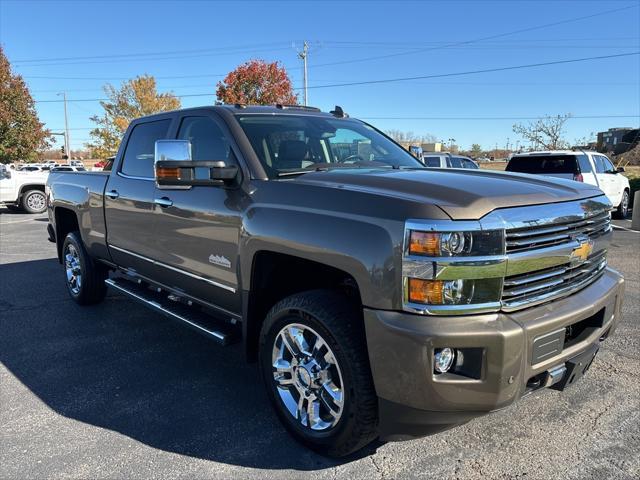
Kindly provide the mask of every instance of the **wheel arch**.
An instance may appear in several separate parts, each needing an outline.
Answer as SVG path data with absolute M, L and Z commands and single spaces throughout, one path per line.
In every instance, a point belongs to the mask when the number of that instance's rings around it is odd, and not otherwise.
M 251 362 L 256 361 L 258 352 L 258 346 L 260 331 L 265 318 L 270 309 L 279 301 L 294 294 L 317 289 L 337 290 L 341 292 L 359 306 L 362 306 L 361 290 L 354 276 L 342 269 L 302 257 L 270 250 L 261 250 L 254 254 L 251 270 L 250 289 L 243 291 L 243 309 L 245 313 L 243 321 L 243 335 L 247 360 Z
M 76 212 L 68 208 L 62 207 L 56 207 L 54 211 L 55 223 L 55 228 L 57 253 L 59 262 L 62 263 L 62 249 L 66 236 L 71 232 L 80 230 L 78 219 Z
M 29 191 L 36 190 L 40 191 L 44 193 L 45 193 L 45 185 L 43 184 L 35 183 L 33 184 L 29 183 L 21 186 L 18 195 L 17 202 L 19 202 L 24 194 Z

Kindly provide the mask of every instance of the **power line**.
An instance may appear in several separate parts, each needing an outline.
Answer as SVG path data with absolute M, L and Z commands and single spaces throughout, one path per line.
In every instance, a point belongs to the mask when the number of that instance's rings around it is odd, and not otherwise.
M 435 116 L 423 117 L 408 117 L 396 116 L 388 117 L 366 116 L 361 116 L 357 118 L 372 120 L 443 120 L 469 121 L 512 120 L 537 120 L 545 116 L 500 116 L 478 117 L 457 117 L 447 116 L 439 117 Z M 617 118 L 640 118 L 640 113 L 633 115 L 572 115 L 566 119 L 568 120 L 575 119 L 594 119 Z
M 443 45 L 420 49 L 411 49 L 410 51 L 356 59 L 319 64 L 313 65 L 313 68 L 326 66 L 348 64 L 401 56 L 441 49 L 470 44 L 536 30 L 575 22 L 604 15 L 626 10 L 637 7 L 639 5 L 632 5 L 619 8 L 607 10 L 588 15 L 583 16 L 511 31 L 474 39 L 449 43 Z M 104 81 L 113 80 L 127 80 L 127 77 L 70 77 L 29 75 L 24 78 L 60 80 L 100 80 Z M 223 77 L 227 74 L 203 74 L 199 75 L 163 76 L 156 77 L 156 79 L 204 78 L 209 77 Z
M 608 14 L 619 12 L 638 7 L 638 5 L 632 5 L 619 8 L 607 10 L 592 14 L 583 16 L 520 29 L 479 38 L 471 40 L 450 43 L 445 45 L 413 50 L 409 52 L 402 52 L 375 56 L 358 59 L 318 64 L 314 65 L 314 68 L 324 66 L 358 63 L 366 61 L 391 58 L 419 53 L 474 43 L 503 37 L 517 34 L 575 22 Z
M 484 121 L 517 120 L 537 120 L 544 117 L 544 115 L 534 116 L 519 115 L 513 116 L 372 116 L 364 115 L 357 118 L 367 120 L 433 120 L 444 121 L 448 120 L 463 121 Z M 579 119 L 598 119 L 621 118 L 640 118 L 640 112 L 634 115 L 624 114 L 583 115 L 572 115 L 566 120 Z M 94 130 L 97 127 L 75 127 L 68 130 L 79 131 Z M 49 130 L 61 130 L 64 128 L 49 128 Z
M 31 67 L 40 67 L 77 65 L 115 63 L 132 62 L 138 62 L 144 60 L 162 61 L 163 60 L 179 60 L 195 58 L 221 56 L 228 55 L 247 54 L 269 52 L 289 50 L 289 47 L 284 47 L 280 48 L 271 48 L 248 50 L 229 51 L 214 53 L 198 54 L 174 56 L 163 56 L 143 58 L 118 59 L 108 60 L 78 61 L 37 63 L 24 65 L 18 65 L 22 68 Z
M 353 82 L 348 82 L 332 84 L 309 86 L 308 89 L 316 89 L 363 85 L 388 83 L 424 79 L 437 78 L 458 76 L 505 71 L 555 65 L 574 63 L 597 60 L 623 57 L 635 55 L 639 55 L 640 51 L 637 52 L 625 53 L 610 55 L 598 56 L 537 63 L 513 66 L 501 67 L 460 72 L 446 73 L 438 74 L 396 78 Z
M 588 57 L 530 64 L 492 68 L 460 72 L 455 72 L 409 77 L 401 77 L 397 78 L 351 82 L 309 86 L 307 88 L 312 89 L 331 88 L 338 87 L 388 83 L 417 80 L 458 76 L 505 71 L 538 67 L 582 62 L 639 55 L 640 52 L 625 53 L 601 56 Z M 215 93 L 199 93 L 195 94 L 173 95 L 179 98 L 210 96 L 215 96 Z M 105 101 L 110 100 L 107 98 L 91 98 L 87 99 L 80 99 L 68 100 L 68 102 L 88 102 Z M 58 103 L 62 100 L 33 100 L 37 103 Z M 298 87 L 293 90 L 300 90 L 305 87 Z
M 268 46 L 284 45 L 285 42 L 273 42 L 238 46 L 231 46 L 201 49 L 180 50 L 166 51 L 146 52 L 119 54 L 111 54 L 88 56 L 54 57 L 31 59 L 13 60 L 12 64 L 31 63 L 35 63 L 57 61 L 90 60 L 97 60 L 119 58 L 133 58 L 149 56 L 170 55 L 207 53 L 224 51 L 260 48 Z

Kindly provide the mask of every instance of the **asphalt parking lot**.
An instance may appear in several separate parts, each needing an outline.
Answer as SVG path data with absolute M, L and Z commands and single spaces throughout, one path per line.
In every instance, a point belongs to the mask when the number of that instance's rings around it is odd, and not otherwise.
M 53 245 L 46 240 L 46 217 L 17 214 L 0 208 L 0 478 L 314 478 L 504 478 L 631 479 L 640 477 L 640 238 L 640 233 L 628 230 L 630 222 L 617 221 L 608 264 L 624 273 L 627 281 L 622 323 L 613 337 L 605 342 L 590 372 L 576 386 L 564 392 L 545 391 L 508 408 L 449 431 L 415 441 L 374 445 L 356 457 L 337 461 L 321 457 L 297 445 L 281 427 L 266 400 L 255 365 L 244 364 L 239 346 L 224 348 L 112 292 L 101 306 L 80 308 L 68 298 Z

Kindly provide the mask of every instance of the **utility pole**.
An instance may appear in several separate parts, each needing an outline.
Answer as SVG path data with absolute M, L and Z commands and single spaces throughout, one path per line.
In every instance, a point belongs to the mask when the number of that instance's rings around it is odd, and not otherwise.
M 65 136 L 64 134 L 65 142 L 65 154 L 67 157 L 67 163 L 70 161 L 71 157 L 70 140 L 68 124 L 67 102 L 66 95 L 66 91 L 58 94 L 63 96 L 64 109 L 65 129 Z
M 303 60 L 303 83 L 304 87 L 303 96 L 304 105 L 307 106 L 308 104 L 308 93 L 307 88 L 308 84 L 307 75 L 307 60 L 309 47 L 306 39 L 303 44 L 303 48 L 301 52 L 298 53 L 298 57 Z

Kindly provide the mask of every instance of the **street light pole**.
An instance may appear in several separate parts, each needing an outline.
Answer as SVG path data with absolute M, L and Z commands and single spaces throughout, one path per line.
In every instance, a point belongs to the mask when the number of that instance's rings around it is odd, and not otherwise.
M 65 142 L 65 154 L 67 157 L 67 163 L 70 161 L 71 157 L 70 138 L 69 134 L 68 119 L 67 106 L 66 91 L 58 94 L 63 96 L 64 111 L 65 131 L 65 136 L 64 134 Z

